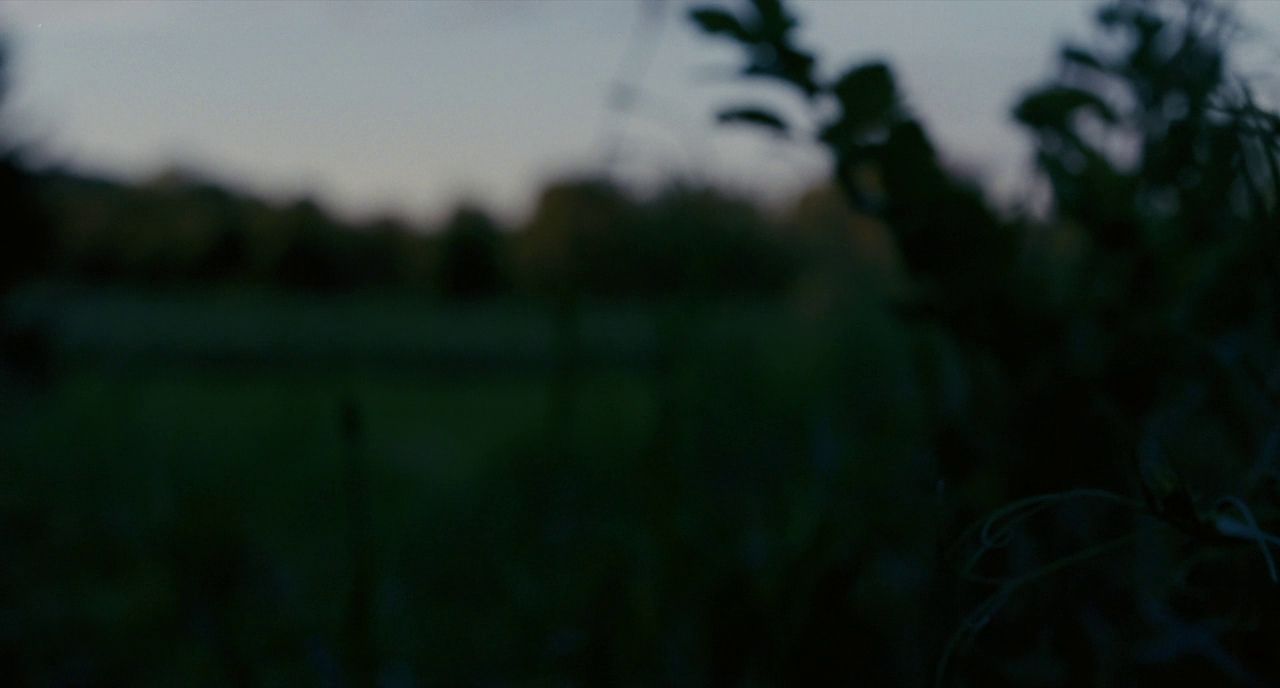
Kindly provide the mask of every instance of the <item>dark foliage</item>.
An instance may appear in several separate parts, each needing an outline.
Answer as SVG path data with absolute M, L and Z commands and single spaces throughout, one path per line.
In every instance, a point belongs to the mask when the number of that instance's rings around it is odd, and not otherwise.
M 313 202 L 271 203 L 180 173 L 127 184 L 12 164 L 0 187 L 6 236 L 0 432 L 0 659 L 13 685 L 866 685 L 877 686 L 1280 685 L 1280 588 L 1275 559 L 1280 523 L 1280 268 L 1280 122 L 1231 71 L 1231 15 L 1214 3 L 1111 1 L 1098 12 L 1099 42 L 1063 47 L 1058 74 L 1021 97 L 1012 114 L 1033 140 L 1048 208 L 1034 214 L 1001 214 L 947 166 L 886 61 L 829 72 L 797 40 L 800 24 L 778 0 L 727 1 L 691 11 L 698 29 L 743 48 L 741 77 L 787 91 L 818 126 L 810 130 L 754 102 L 727 108 L 716 119 L 821 148 L 831 156 L 831 179 L 778 216 L 715 189 L 673 186 L 643 197 L 597 177 L 546 186 L 529 220 L 512 227 L 465 206 L 439 227 L 341 221 Z
M 1160 3 L 1123 0 L 1106 5 L 1097 15 L 1109 42 L 1100 50 L 1071 45 L 1063 50 L 1061 77 L 1025 96 L 1013 113 L 1032 133 L 1055 206 L 1048 222 L 1000 220 L 977 195 L 941 168 L 924 128 L 909 115 L 886 64 L 858 65 L 830 84 L 786 78 L 805 99 L 828 98 L 837 108 L 817 139 L 834 159 L 836 178 L 855 207 L 882 220 L 891 232 L 914 287 L 896 305 L 920 336 L 937 331 L 960 358 L 959 385 L 937 379 L 928 450 L 951 506 L 939 532 L 956 537 L 955 525 L 1003 502 L 1048 493 L 1063 495 L 1012 502 L 1006 523 L 989 521 L 959 574 L 934 571 L 935 614 L 974 608 L 947 645 L 932 637 L 941 680 L 974 685 L 1145 683 L 1186 671 L 1258 686 L 1280 680 L 1280 665 L 1250 648 L 1280 631 L 1273 618 L 1227 611 L 1244 599 L 1274 599 L 1277 589 L 1266 529 L 1277 527 L 1277 495 L 1270 479 L 1277 408 L 1271 383 L 1277 363 L 1277 211 L 1280 153 L 1276 115 L 1257 108 L 1246 85 L 1228 71 L 1226 50 L 1233 26 L 1225 8 L 1204 2 Z M 1029 592 L 1022 586 L 1077 562 L 1091 564 L 1087 587 L 1056 576 Z M 756 50 L 757 37 L 707 25 L 712 9 L 698 9 L 692 17 L 706 30 Z M 951 581 L 978 574 L 991 596 L 979 605 Z M 1044 252 L 1056 235 L 1084 240 L 1074 256 Z M 1108 509 L 1075 505 L 1101 497 L 1118 505 Z M 918 362 L 925 371 L 940 364 L 932 353 Z M 1251 555 L 1255 560 L 1249 574 L 1237 568 Z M 1054 517 L 1029 518 L 1048 508 Z
M 538 291 L 596 297 L 653 299 L 695 295 L 744 296 L 781 293 L 793 280 L 796 269 L 786 238 L 752 205 L 709 189 L 672 187 L 643 202 L 607 182 L 590 180 L 554 185 L 544 192 L 525 230 L 517 238 L 525 284 Z
M 506 272 L 501 231 L 485 213 L 475 208 L 461 208 L 456 211 L 443 230 L 439 276 L 441 291 L 450 297 L 468 299 L 494 296 L 505 287 Z

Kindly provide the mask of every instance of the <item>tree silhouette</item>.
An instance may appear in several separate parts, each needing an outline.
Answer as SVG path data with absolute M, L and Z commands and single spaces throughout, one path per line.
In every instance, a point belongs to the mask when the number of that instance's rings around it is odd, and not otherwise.
M 43 208 L 38 202 L 35 186 L 24 165 L 21 149 L 9 139 L 6 129 L 0 120 L 0 380 L 14 372 L 16 379 L 39 383 L 47 381 L 51 372 L 51 347 L 47 333 L 42 326 L 31 324 L 19 326 L 13 322 L 8 298 L 15 287 L 46 270 L 54 249 L 54 239 Z M 8 61 L 7 44 L 0 39 L 0 108 L 4 103 L 8 88 Z
M 43 268 L 53 249 L 52 237 L 41 208 L 36 201 L 33 183 L 23 166 L 21 152 L 17 145 L 9 139 L 4 127 L 0 126 L 0 210 L 3 215 L 0 219 L 0 244 L 5 247 L 0 253 L 0 300 L 16 285 Z M 8 47 L 0 40 L 0 106 L 3 106 L 8 89 Z
M 440 264 L 438 274 L 440 290 L 449 298 L 470 299 L 493 296 L 505 286 L 503 236 L 493 220 L 481 210 L 470 207 L 463 207 L 456 210 L 443 229 Z

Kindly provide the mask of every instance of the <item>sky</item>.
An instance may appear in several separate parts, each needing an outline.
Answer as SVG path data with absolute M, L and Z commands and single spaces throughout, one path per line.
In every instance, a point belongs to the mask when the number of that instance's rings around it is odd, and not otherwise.
M 46 161 L 113 176 L 142 179 L 176 167 L 271 197 L 312 197 L 352 220 L 392 214 L 414 222 L 439 219 L 461 201 L 480 203 L 513 220 L 528 210 L 540 186 L 551 178 L 604 170 L 641 187 L 674 177 L 714 183 L 770 201 L 779 201 L 822 178 L 828 166 L 820 151 L 804 144 L 713 125 L 716 110 L 748 99 L 788 105 L 782 92 L 731 77 L 739 57 L 733 46 L 698 35 L 687 20 L 687 0 L 427 0 L 416 2 L 226 1 L 12 1 L 0 3 L 0 26 L 11 44 L 10 89 L 3 112 L 5 124 Z M 793 3 L 801 22 L 799 41 L 817 51 L 826 74 L 870 57 L 890 60 L 911 105 L 953 166 L 979 176 L 995 196 L 1015 195 L 1030 173 L 1029 143 L 1007 114 L 1020 92 L 1051 75 L 1062 40 L 1089 38 L 1094 3 L 1069 0 L 817 0 Z M 1236 4 L 1263 41 L 1280 37 L 1280 2 L 1252 0 Z M 626 110 L 609 107 L 621 79 L 637 94 Z

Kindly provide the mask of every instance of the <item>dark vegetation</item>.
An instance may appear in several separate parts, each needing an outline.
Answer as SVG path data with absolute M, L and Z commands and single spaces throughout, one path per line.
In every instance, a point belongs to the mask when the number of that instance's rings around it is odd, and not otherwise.
M 522 226 L 505 227 L 479 209 L 462 207 L 433 233 L 391 221 L 350 227 L 310 203 L 272 204 L 176 174 L 141 186 L 25 168 L 14 151 L 2 158 L 4 387 L 0 392 L 0 665 L 17 685 L 545 685 L 1275 685 L 1280 683 L 1280 585 L 1274 556 L 1280 533 L 1280 118 L 1260 106 L 1228 60 L 1236 25 L 1221 4 L 1115 1 L 1098 10 L 1098 43 L 1062 47 L 1060 74 L 1023 95 L 1012 114 L 1032 136 L 1050 207 L 1044 214 L 996 213 L 975 186 L 947 170 L 887 64 L 870 62 L 830 75 L 802 45 L 788 9 L 774 0 L 697 7 L 697 27 L 743 48 L 743 75 L 791 106 L 733 105 L 718 118 L 825 148 L 832 158 L 833 182 L 775 213 L 711 189 L 674 187 L 644 198 L 598 178 L 552 184 Z
M 44 209 L 51 232 L 21 232 L 19 239 L 52 241 L 57 247 L 45 276 L 66 282 L 166 287 L 218 284 L 245 284 L 328 293 L 383 289 L 409 289 L 447 299 L 469 300 L 496 296 L 508 291 L 537 292 L 562 282 L 597 297 L 648 298 L 693 291 L 718 294 L 779 293 L 795 272 L 778 218 L 766 217 L 758 208 L 710 189 L 675 187 L 641 199 L 606 181 L 594 179 L 560 182 L 545 190 L 532 217 L 521 227 L 506 227 L 479 208 L 462 206 L 438 227 L 417 226 L 391 219 L 359 224 L 337 220 L 312 201 L 269 203 L 175 171 L 138 186 L 59 171 L 46 171 L 21 178 L 30 189 L 21 198 Z

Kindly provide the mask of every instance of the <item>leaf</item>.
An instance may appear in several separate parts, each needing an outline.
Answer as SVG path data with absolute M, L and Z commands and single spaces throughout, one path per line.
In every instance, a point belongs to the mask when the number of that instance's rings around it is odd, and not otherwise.
M 736 17 L 724 9 L 704 6 L 695 8 L 690 11 L 690 17 L 699 27 L 703 32 L 713 35 L 722 34 L 740 41 L 746 42 L 751 40 L 749 33 L 743 26 Z
M 888 65 L 880 62 L 873 62 L 853 68 L 838 79 L 831 89 L 842 105 L 844 123 L 851 128 L 864 128 L 884 120 L 895 108 L 897 101 L 896 87 L 892 73 Z
M 807 96 L 812 97 L 819 89 L 812 77 L 812 70 L 816 60 L 809 54 L 800 51 L 788 45 L 763 44 L 753 51 L 752 60 L 742 71 L 744 76 L 774 78 L 788 83 L 799 89 Z
M 1101 72 L 1106 72 L 1110 71 L 1108 67 L 1094 55 L 1086 50 L 1077 46 L 1067 45 L 1061 50 L 1061 57 L 1064 62 Z
M 795 20 L 787 13 L 780 0 L 752 0 L 759 21 L 758 28 L 758 34 L 764 40 L 780 42 L 795 25 Z
M 1115 123 L 1118 119 L 1110 106 L 1096 94 L 1076 88 L 1057 86 L 1051 86 L 1032 93 L 1024 98 L 1015 109 L 1014 116 L 1020 122 L 1036 129 L 1054 129 L 1067 130 L 1070 118 L 1078 111 L 1085 109 L 1092 111 L 1108 123 Z
M 756 106 L 744 106 L 721 111 L 717 116 L 717 121 L 726 124 L 740 123 L 763 127 L 774 131 L 780 135 L 786 135 L 789 130 L 789 126 L 782 118 L 763 108 Z

